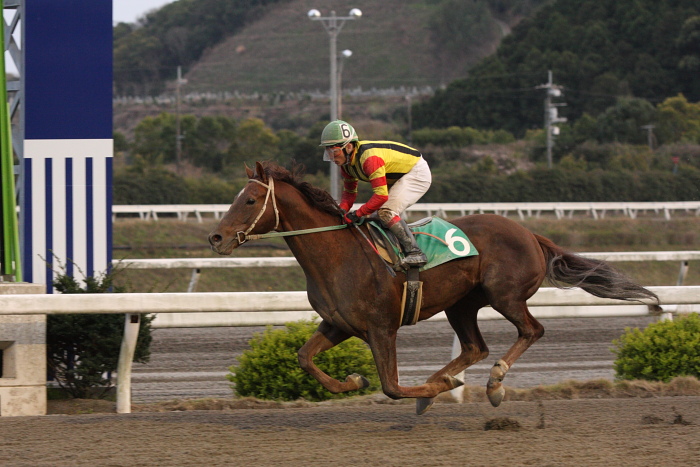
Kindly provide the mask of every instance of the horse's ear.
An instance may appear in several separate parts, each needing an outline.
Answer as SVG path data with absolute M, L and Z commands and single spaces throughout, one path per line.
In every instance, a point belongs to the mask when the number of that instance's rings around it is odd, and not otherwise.
M 244 163 L 245 168 L 247 175 L 249 179 L 253 178 L 254 174 L 253 170 L 247 166 L 248 165 Z
M 257 161 L 256 164 L 256 174 L 260 180 L 264 183 L 268 182 L 267 178 L 267 174 L 266 174 L 262 165 L 261 162 Z

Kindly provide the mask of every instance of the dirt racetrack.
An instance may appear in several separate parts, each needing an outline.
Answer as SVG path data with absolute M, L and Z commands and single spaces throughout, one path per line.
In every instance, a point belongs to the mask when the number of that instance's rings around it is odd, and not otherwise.
M 271 466 L 493 466 L 700 466 L 700 399 L 695 381 L 693 393 L 680 387 L 674 392 L 626 391 L 623 398 L 606 398 L 605 391 L 588 391 L 585 397 L 555 401 L 549 394 L 525 401 L 507 398 L 498 409 L 490 406 L 483 393 L 490 365 L 514 340 L 512 325 L 495 321 L 482 323 L 482 331 L 494 354 L 469 372 L 464 380 L 476 391 L 463 405 L 441 399 L 426 415 L 416 416 L 413 400 L 392 402 L 380 394 L 354 400 L 319 403 L 290 403 L 275 409 L 275 403 L 251 402 L 233 405 L 209 403 L 208 407 L 220 410 L 192 410 L 197 405 L 160 405 L 171 399 L 219 398 L 232 403 L 233 398 L 224 370 L 246 346 L 251 329 L 166 329 L 155 332 L 152 361 L 136 370 L 135 404 L 133 414 L 95 413 L 101 407 L 82 405 L 82 415 L 0 418 L 0 467 L 40 466 Z M 613 378 L 611 342 L 626 326 L 645 326 L 647 319 L 608 318 L 603 320 L 549 320 L 545 337 L 526 353 L 505 379 L 506 388 L 529 388 L 573 378 L 582 381 Z M 406 383 L 420 382 L 449 359 L 452 334 L 446 322 L 422 324 L 405 330 L 400 347 L 402 377 Z M 114 404 L 104 401 L 106 411 L 114 412 Z M 487 423 L 501 430 L 484 430 Z
M 152 413 L 65 415 L 34 417 L 0 418 L 0 466 L 172 466 L 176 465 L 281 466 L 450 466 L 454 465 L 549 466 L 605 466 L 700 465 L 700 397 L 659 397 L 651 398 L 554 400 L 539 402 L 506 401 L 497 409 L 484 402 L 438 404 L 423 416 L 415 416 L 413 403 L 370 404 L 349 406 L 334 404 L 297 408 Z M 487 422 L 499 429 L 485 430 Z

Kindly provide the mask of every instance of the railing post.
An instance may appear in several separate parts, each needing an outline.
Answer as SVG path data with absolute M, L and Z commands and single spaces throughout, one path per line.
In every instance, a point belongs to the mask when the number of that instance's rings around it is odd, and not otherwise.
M 685 260 L 681 262 L 679 274 L 677 281 L 677 286 L 681 286 L 683 285 L 688 272 L 689 266 L 689 260 Z
M 117 373 L 117 413 L 131 413 L 131 371 L 139 332 L 140 322 L 140 314 L 125 314 L 125 322 L 124 333 L 121 345 Z
M 200 268 L 196 268 L 192 270 L 192 272 L 191 279 L 188 288 L 187 292 L 190 293 L 194 292 L 198 283 L 199 278 L 201 274 L 201 270 Z
M 456 333 L 455 333 L 453 341 L 452 350 L 452 361 L 460 355 L 462 350 L 460 341 Z M 463 403 L 464 399 L 464 391 L 465 385 L 458 387 L 451 390 L 451 394 L 458 403 Z M 456 378 L 463 382 L 466 374 L 465 370 L 455 375 Z

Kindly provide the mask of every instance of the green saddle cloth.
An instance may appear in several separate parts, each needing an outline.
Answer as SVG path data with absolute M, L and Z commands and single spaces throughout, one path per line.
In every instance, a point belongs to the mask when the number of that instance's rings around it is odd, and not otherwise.
M 456 226 L 438 217 L 431 217 L 408 225 L 413 233 L 418 245 L 427 257 L 429 261 L 419 271 L 423 271 L 452 260 L 477 255 L 478 253 L 475 247 L 464 232 Z M 403 253 L 399 245 L 395 243 L 393 236 L 389 236 L 379 222 L 371 221 L 369 223 L 383 234 L 398 256 L 403 258 Z

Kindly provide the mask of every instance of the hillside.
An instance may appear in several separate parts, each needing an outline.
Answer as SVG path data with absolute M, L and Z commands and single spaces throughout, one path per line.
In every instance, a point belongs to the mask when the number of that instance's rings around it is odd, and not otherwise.
M 552 71 L 555 83 L 564 93 L 555 101 L 565 103 L 561 115 L 574 122 L 586 114 L 597 116 L 616 104 L 621 97 L 642 99 L 655 105 L 682 93 L 691 103 L 700 100 L 700 5 L 696 0 L 661 2 L 653 0 L 558 0 L 520 23 L 504 41 L 495 53 L 471 69 L 468 77 L 455 81 L 429 101 L 415 108 L 415 120 L 418 127 L 470 126 L 476 128 L 505 129 L 522 136 L 527 129 L 538 128 L 542 126 L 542 112 L 539 106 L 545 95 L 541 85 L 547 82 L 547 69 Z
M 304 91 L 327 90 L 329 81 L 329 38 L 319 21 L 310 21 L 305 14 L 317 3 L 304 0 L 298 0 L 277 6 L 260 19 L 207 52 L 187 73 L 188 90 L 201 92 L 214 91 Z M 338 52 L 349 48 L 354 54 L 344 63 L 342 77 L 343 87 L 350 89 L 360 87 L 364 89 L 406 86 L 411 87 L 438 86 L 464 76 L 469 66 L 494 51 L 500 37 L 497 35 L 458 56 L 442 57 L 431 40 L 427 25 L 433 10 L 423 1 L 388 0 L 380 2 L 369 0 L 355 0 L 351 5 L 364 13 L 359 20 L 347 21 L 337 39 Z M 346 1 L 323 2 L 322 14 L 328 16 L 333 9 L 340 16 L 347 16 L 350 4 Z
M 692 70 L 700 69 L 700 11 L 696 1 L 686 0 L 671 3 L 648 0 L 599 1 L 495 0 L 423 0 L 374 2 L 359 0 L 352 6 L 364 9 L 363 18 L 347 22 L 339 37 L 338 50 L 349 48 L 355 53 L 346 60 L 343 78 L 342 118 L 350 121 L 365 138 L 416 142 L 436 174 L 433 192 L 442 201 L 462 199 L 503 200 L 697 199 L 697 146 L 700 142 L 700 81 Z M 292 158 L 304 162 L 313 174 L 323 170 L 315 156 L 319 127 L 328 120 L 328 36 L 319 23 L 307 19 L 306 12 L 316 5 L 309 0 L 251 0 L 243 2 L 216 0 L 179 0 L 148 16 L 140 27 L 119 25 L 115 28 L 115 73 L 126 49 L 143 62 L 150 56 L 154 70 L 173 72 L 173 56 L 165 52 L 179 48 L 186 78 L 179 114 L 185 114 L 184 158 L 198 170 L 205 168 L 218 176 L 233 176 L 223 170 L 263 156 L 284 162 Z M 172 92 L 143 100 L 115 98 L 114 127 L 120 134 L 120 151 L 151 161 L 172 162 L 175 151 L 175 100 Z M 564 89 L 549 107 L 569 120 L 560 127 L 552 151 L 542 128 L 542 107 L 547 70 L 553 70 L 555 90 Z M 259 127 L 268 144 L 248 154 L 238 146 L 248 137 L 235 131 L 237 124 Z M 466 146 L 523 139 L 503 157 L 490 147 L 480 149 L 478 158 L 465 153 Z M 515 170 L 545 162 L 563 164 L 553 171 L 503 180 Z M 555 192 L 545 193 L 536 186 L 536 177 L 547 177 Z M 130 39 L 150 47 L 148 55 L 125 46 Z M 230 35 L 224 35 L 227 10 L 235 20 Z M 336 0 L 329 5 L 345 15 L 348 7 Z M 479 60 L 499 43 L 499 37 L 515 26 L 491 55 Z M 220 128 L 204 115 L 229 120 Z M 461 74 L 468 78 L 454 80 L 443 90 L 440 85 Z M 206 35 L 208 42 L 197 38 L 210 29 L 219 33 Z M 141 121 L 140 141 L 134 129 Z
M 118 95 L 154 95 L 162 92 L 164 80 L 174 80 L 178 64 L 185 72 L 188 92 L 278 92 L 327 90 L 329 70 L 329 38 L 320 21 L 309 21 L 306 12 L 315 7 L 326 17 L 334 10 L 338 16 L 347 16 L 350 8 L 359 8 L 363 13 L 360 19 L 346 22 L 337 38 L 338 52 L 347 49 L 354 51 L 343 70 L 344 86 L 348 88 L 431 87 L 439 86 L 466 75 L 468 69 L 484 57 L 493 53 L 502 37 L 510 32 L 511 26 L 549 0 L 514 0 L 507 2 L 491 0 L 462 1 L 458 0 L 387 0 L 380 2 L 357 0 L 350 4 L 337 0 L 320 2 L 309 0 L 251 0 L 247 2 L 234 2 L 226 0 L 179 0 L 147 15 L 137 24 L 121 23 L 115 27 L 115 90 Z

